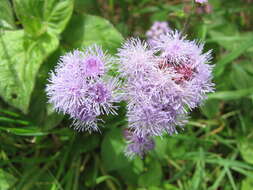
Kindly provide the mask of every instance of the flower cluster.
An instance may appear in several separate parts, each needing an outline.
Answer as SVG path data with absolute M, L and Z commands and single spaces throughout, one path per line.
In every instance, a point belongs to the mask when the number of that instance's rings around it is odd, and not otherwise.
M 128 144 L 125 150 L 125 154 L 130 157 L 137 155 L 142 157 L 155 146 L 153 137 L 157 136 L 161 136 L 166 133 L 170 135 L 177 133 L 178 129 L 183 127 L 187 121 L 189 112 L 200 105 L 206 97 L 206 94 L 213 91 L 214 85 L 212 82 L 212 66 L 208 64 L 211 59 L 211 51 L 203 53 L 203 44 L 196 41 L 189 41 L 177 31 L 170 31 L 166 33 L 159 33 L 159 37 L 153 38 L 153 44 L 144 42 L 137 38 L 132 38 L 126 41 L 118 51 L 116 60 L 104 53 L 100 47 L 95 45 L 88 48 L 83 51 L 76 50 L 61 57 L 61 58 L 54 72 L 52 72 L 46 90 L 50 103 L 52 103 L 56 111 L 62 112 L 69 115 L 73 120 L 73 127 L 77 130 L 81 131 L 86 130 L 91 131 L 95 131 L 99 130 L 98 123 L 101 119 L 100 115 L 116 114 L 116 107 L 114 103 L 123 100 L 127 102 L 127 111 L 128 125 L 125 136 Z M 119 85 L 119 80 L 108 76 L 108 70 L 113 61 L 118 61 L 119 77 L 123 79 L 124 83 Z
M 120 61 L 121 75 L 127 79 L 124 86 L 125 99 L 128 103 L 127 109 L 128 127 L 132 134 L 132 138 L 128 139 L 129 144 L 126 149 L 127 155 L 142 155 L 155 146 L 151 142 L 151 138 L 155 136 L 161 136 L 165 133 L 172 134 L 177 133 L 177 127 L 182 127 L 187 121 L 189 110 L 190 110 L 200 105 L 206 97 L 206 93 L 213 91 L 212 74 L 211 76 L 212 66 L 208 64 L 211 58 L 210 51 L 203 54 L 203 44 L 193 41 L 188 40 L 178 32 L 172 32 L 162 35 L 155 41 L 155 45 L 151 47 L 146 43 L 142 42 L 138 39 L 130 39 L 119 49 L 118 56 Z
M 52 72 L 46 90 L 47 94 L 49 98 L 49 102 L 53 104 L 55 110 L 67 114 L 74 119 L 73 126 L 76 130 L 82 131 L 84 130 L 93 131 L 97 131 L 98 129 L 97 123 L 101 114 L 110 114 L 108 113 L 116 114 L 113 103 L 118 101 L 117 92 L 119 84 L 117 80 L 111 78 L 106 75 L 109 65 L 113 60 L 105 53 L 102 50 L 99 46 L 94 45 L 82 51 L 76 50 L 61 57 L 61 58 L 54 72 Z

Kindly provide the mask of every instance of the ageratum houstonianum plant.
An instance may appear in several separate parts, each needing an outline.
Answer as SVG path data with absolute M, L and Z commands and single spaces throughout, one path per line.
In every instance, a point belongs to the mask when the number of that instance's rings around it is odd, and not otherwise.
M 52 72 L 46 90 L 47 94 L 49 98 L 49 102 L 53 104 L 55 110 L 69 115 L 73 120 L 73 126 L 76 130 L 81 131 L 87 130 L 90 131 L 95 131 L 99 130 L 97 123 L 98 123 L 100 115 L 116 114 L 115 110 L 116 108 L 113 103 L 118 102 L 118 98 L 117 94 L 119 83 L 116 78 L 112 78 L 107 75 L 107 71 L 114 60 L 109 55 L 102 51 L 101 47 L 95 45 L 87 48 L 83 51 L 76 50 L 61 57 L 54 72 Z
M 201 105 L 206 98 L 206 94 L 214 91 L 214 85 L 212 82 L 212 66 L 209 65 L 211 58 L 211 50 L 203 54 L 203 44 L 196 41 L 190 41 L 178 31 L 169 31 L 167 34 L 163 33 L 154 39 L 152 44 L 148 43 L 137 38 L 132 38 L 128 40 L 118 49 L 117 58 L 119 73 L 119 78 L 123 78 L 124 83 L 119 85 L 118 79 L 112 79 L 106 75 L 112 59 L 97 46 L 93 46 L 81 51 L 76 50 L 61 57 L 59 63 L 54 72 L 52 72 L 47 89 L 49 100 L 54 106 L 55 110 L 68 114 L 73 120 L 73 127 L 78 130 L 98 130 L 99 116 L 105 114 L 116 114 L 114 103 L 122 100 L 127 102 L 127 116 L 128 125 L 124 130 L 124 136 L 127 142 L 125 150 L 125 154 L 131 158 L 136 155 L 143 157 L 147 152 L 155 147 L 153 137 L 166 134 L 173 135 L 186 124 L 191 110 Z

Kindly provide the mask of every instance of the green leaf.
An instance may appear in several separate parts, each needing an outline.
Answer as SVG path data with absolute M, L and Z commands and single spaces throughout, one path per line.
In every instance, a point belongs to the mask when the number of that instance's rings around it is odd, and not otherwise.
M 222 91 L 210 94 L 208 96 L 209 99 L 226 100 L 234 100 L 243 98 L 249 96 L 253 94 L 253 88 L 249 88 L 249 89 L 238 90 L 234 91 Z
M 75 4 L 74 8 L 76 12 L 81 13 L 89 13 L 94 14 L 99 12 L 99 6 L 97 1 L 91 0 L 75 0 Z
M 248 177 L 242 181 L 242 183 L 241 190 L 252 190 L 253 186 L 253 179 L 250 177 Z
M 37 127 L 30 127 L 16 128 L 0 127 L 0 131 L 1 130 L 17 135 L 22 136 L 43 136 L 48 134 L 49 133 L 43 132 Z
M 13 14 L 10 2 L 9 0 L 0 0 L 0 28 L 9 29 L 15 29 L 15 23 Z
M 230 79 L 232 83 L 236 89 L 244 89 L 248 88 L 253 87 L 253 77 L 249 76 L 249 75 L 245 70 L 243 67 L 238 64 L 234 64 L 233 63 L 232 68 L 233 69 L 230 75 Z
M 155 186 L 159 186 L 161 182 L 162 176 L 162 169 L 160 163 L 156 160 L 152 160 L 148 165 L 148 166 L 145 173 L 144 173 L 139 177 L 138 182 L 139 185 L 145 187 Z
M 11 105 L 19 109 L 25 113 L 27 113 L 31 94 L 33 90 L 35 82 L 37 72 L 44 59 L 55 50 L 58 46 L 58 41 L 56 37 L 46 33 L 36 39 L 31 39 L 24 36 L 24 30 L 17 30 L 15 31 L 5 31 L 0 37 L 0 94 L 5 101 Z
M 214 75 L 215 77 L 219 77 L 224 71 L 227 65 L 236 59 L 243 54 L 246 50 L 252 46 L 253 46 L 253 39 L 252 37 L 250 38 L 242 43 L 241 42 L 240 48 L 234 50 L 229 53 L 217 62 L 214 71 Z
M 123 40 L 123 38 L 121 34 L 115 29 L 111 23 L 105 19 L 97 16 L 94 16 L 85 14 L 82 14 L 78 15 L 73 15 L 70 22 L 63 34 L 62 40 L 63 39 L 64 46 L 70 49 L 75 48 L 82 48 L 86 46 L 88 46 L 95 43 L 102 46 L 104 49 L 109 50 L 110 53 L 115 53 L 117 48 L 119 47 Z
M 51 33 L 58 35 L 64 30 L 72 14 L 74 5 L 74 0 L 35 0 L 37 1 L 31 0 L 14 0 L 14 2 L 16 13 L 22 24 L 26 32 L 34 36 L 38 36 L 46 32 Z
M 115 128 L 114 128 L 110 130 L 105 136 L 102 143 L 101 152 L 102 160 L 106 170 L 110 171 L 111 170 L 115 170 L 123 168 L 130 165 L 128 164 L 130 164 L 127 158 L 124 154 L 125 142 L 124 142 L 121 129 Z
M 0 169 L 0 190 L 7 190 L 14 185 L 14 183 L 18 180 L 15 177 L 10 174 L 6 172 L 2 169 Z
M 245 161 L 251 164 L 253 164 L 253 151 L 252 153 L 253 148 L 253 144 L 252 139 L 243 139 L 240 143 L 239 145 L 239 149 L 242 156 Z
M 204 115 L 209 118 L 213 118 L 218 115 L 219 111 L 219 107 L 220 101 L 218 100 L 211 99 L 209 100 L 210 99 L 206 100 L 203 106 L 201 106 L 201 110 Z
M 59 124 L 63 118 L 63 114 L 55 112 L 52 105 L 47 103 L 48 101 L 45 90 L 46 85 L 48 82 L 47 80 L 49 76 L 50 70 L 52 70 L 56 64 L 60 56 L 64 53 L 61 48 L 59 48 L 46 60 L 46 64 L 43 64 L 40 68 L 37 75 L 35 89 L 32 94 L 31 101 L 29 108 L 29 110 L 28 117 L 31 118 L 32 122 L 43 129 L 43 131 L 46 131 L 53 128 Z
M 253 32 L 243 33 L 242 33 L 237 32 L 236 34 L 234 29 L 231 29 L 231 32 L 228 34 L 223 32 L 213 31 L 209 31 L 209 33 L 211 37 L 212 38 L 206 41 L 209 42 L 214 42 L 218 43 L 221 47 L 223 47 L 227 50 L 232 51 L 237 49 L 241 47 L 241 42 L 243 41 L 247 41 L 251 39 L 252 39 Z

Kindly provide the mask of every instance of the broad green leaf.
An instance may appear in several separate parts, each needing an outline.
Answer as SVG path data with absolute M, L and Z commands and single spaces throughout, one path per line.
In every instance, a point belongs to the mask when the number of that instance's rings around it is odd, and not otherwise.
M 119 47 L 123 40 L 123 38 L 121 34 L 116 30 L 110 22 L 103 18 L 96 16 L 89 15 L 85 14 L 81 14 L 79 15 L 73 15 L 69 23 L 69 24 L 64 32 L 62 37 L 64 46 L 71 49 L 74 48 L 83 48 L 83 47 L 91 45 L 95 43 L 102 46 L 103 48 L 107 50 L 111 53 L 115 53 L 117 48 Z
M 13 14 L 10 2 L 9 0 L 0 0 L 0 30 L 1 28 L 8 29 L 15 29 L 15 23 Z
M 208 96 L 209 99 L 226 100 L 234 100 L 243 98 L 249 96 L 253 94 L 253 88 L 249 88 L 249 89 L 238 90 L 234 91 L 222 91 L 210 94 Z
M 127 166 L 118 170 L 117 171 L 124 180 L 127 183 L 133 185 L 137 185 L 138 183 L 138 178 L 143 171 L 144 169 L 143 159 L 142 161 L 141 158 L 137 157 L 131 161 L 131 165 L 127 165 Z
M 58 46 L 58 39 L 54 36 L 46 33 L 36 39 L 32 39 L 25 37 L 23 30 L 18 30 L 14 31 L 5 31 L 0 37 L 0 94 L 5 101 L 11 105 L 21 110 L 25 113 L 27 113 L 31 94 L 33 90 L 35 82 L 37 72 L 40 66 L 46 57 L 54 51 Z
M 102 143 L 101 152 L 102 160 L 106 170 L 110 171 L 111 170 L 115 170 L 123 168 L 130 165 L 128 164 L 130 164 L 127 158 L 124 154 L 125 143 L 124 142 L 121 129 L 117 128 L 114 128 L 110 130 L 105 136 Z
M 139 185 L 145 187 L 156 186 L 160 185 L 162 177 L 162 169 L 160 164 L 157 160 L 153 160 L 149 163 L 148 164 L 148 168 L 147 166 L 146 172 L 145 172 L 139 177 L 138 182 Z
M 9 187 L 13 187 L 14 183 L 18 180 L 16 178 L 7 172 L 2 169 L 0 169 L 0 190 L 7 190 L 11 188 Z
M 40 68 L 36 77 L 36 81 L 35 88 L 36 90 L 33 91 L 29 108 L 28 118 L 29 116 L 34 123 L 34 124 L 40 127 L 45 131 L 46 131 L 53 128 L 59 124 L 63 118 L 63 114 L 55 112 L 52 105 L 48 103 L 48 99 L 46 95 L 45 88 L 48 81 L 50 70 L 52 70 L 57 63 L 58 60 L 60 56 L 64 53 L 61 48 L 58 48 L 46 61 Z
M 34 36 L 38 36 L 46 32 L 51 33 L 58 35 L 64 30 L 72 14 L 74 5 L 74 0 L 14 0 L 14 2 L 16 13 L 22 24 L 26 32 Z

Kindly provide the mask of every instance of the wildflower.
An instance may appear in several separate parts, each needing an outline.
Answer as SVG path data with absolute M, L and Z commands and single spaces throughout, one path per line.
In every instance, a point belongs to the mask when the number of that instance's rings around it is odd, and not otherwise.
M 148 42 L 151 46 L 155 45 L 155 41 L 153 41 L 159 39 L 160 36 L 167 33 L 171 30 L 170 27 L 169 27 L 167 22 L 161 22 L 157 21 L 155 22 L 154 22 L 150 29 L 146 32 L 146 36 L 148 40 Z
M 120 61 L 122 70 L 122 75 L 127 76 L 124 88 L 125 98 L 128 103 L 127 109 L 127 113 L 129 125 L 129 129 L 133 131 L 138 137 L 144 137 L 148 134 L 151 136 L 160 136 L 165 132 L 171 134 L 176 133 L 176 126 L 181 126 L 185 123 L 187 113 L 184 106 L 189 94 L 184 91 L 173 79 L 178 74 L 166 74 L 159 68 L 158 63 L 162 60 L 155 55 L 156 51 L 148 48 L 145 43 L 135 39 L 131 39 L 123 46 L 124 48 L 119 50 Z
M 203 47 L 204 45 L 198 42 L 186 40 L 186 37 L 181 35 L 179 32 L 175 31 L 162 36 L 155 47 L 160 53 L 161 58 L 164 59 L 160 68 L 165 69 L 172 75 L 174 75 L 173 79 L 184 91 L 193 95 L 192 98 L 188 99 L 187 105 L 191 108 L 194 108 L 201 104 L 206 97 L 205 94 L 209 92 L 213 92 L 214 85 L 211 80 L 212 80 L 212 66 L 208 64 L 211 59 L 211 50 L 203 54 Z
M 137 136 L 133 133 L 127 129 L 125 137 L 127 141 L 127 146 L 125 149 L 125 155 L 129 157 L 129 158 L 133 158 L 135 156 L 139 156 L 142 158 L 144 157 L 147 152 L 153 149 L 154 149 L 155 145 L 154 140 L 148 135 L 144 137 Z
M 99 46 L 94 45 L 88 48 L 83 52 L 76 50 L 61 57 L 61 58 L 54 72 L 52 72 L 46 90 L 47 94 L 49 98 L 49 102 L 53 104 L 55 110 L 67 114 L 74 119 L 73 125 L 75 129 L 80 131 L 87 130 L 91 131 L 98 130 L 97 122 L 99 121 L 98 117 L 102 114 L 116 114 L 113 103 L 117 101 L 116 94 L 119 83 L 116 79 L 112 79 L 106 75 L 108 68 L 108 64 L 113 60 L 105 53 L 102 50 Z
M 126 77 L 128 81 L 130 81 L 137 77 L 138 78 L 143 76 L 147 74 L 148 73 L 153 72 L 155 68 L 155 55 L 154 57 L 155 51 L 152 49 L 150 49 L 148 44 L 144 42 L 143 42 L 139 39 L 131 38 L 124 43 L 122 47 L 118 49 L 118 53 L 117 54 L 120 64 L 119 70 L 121 74 L 122 77 Z

